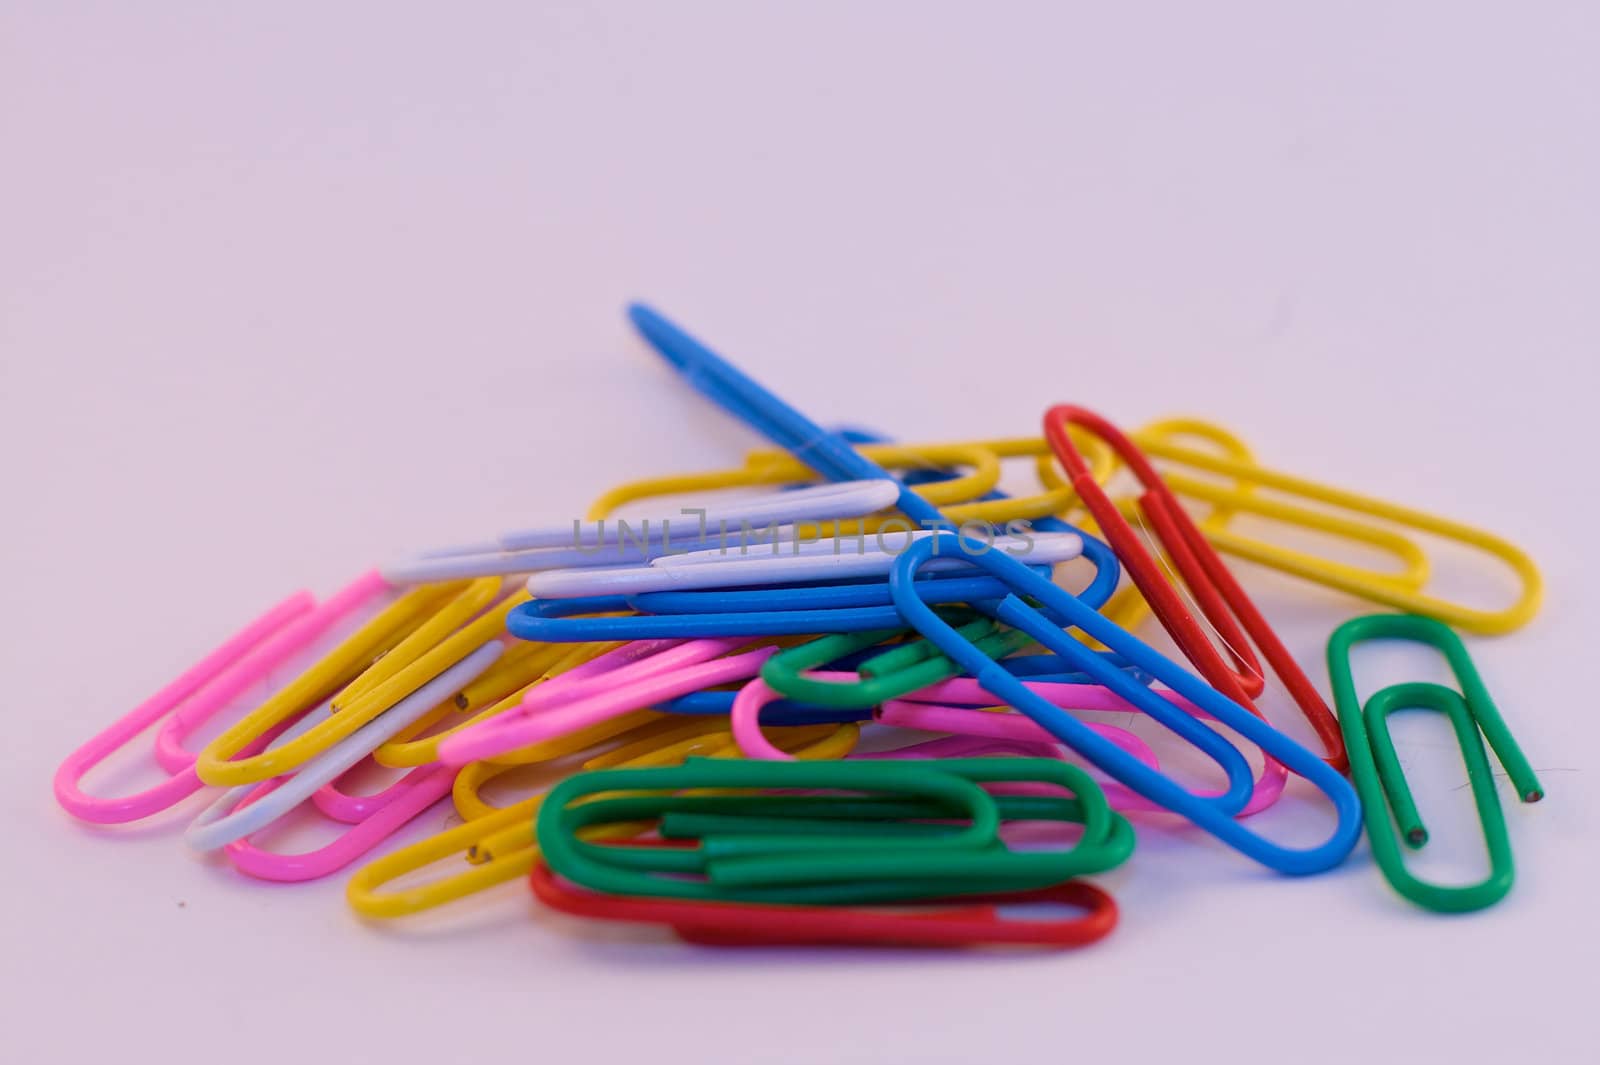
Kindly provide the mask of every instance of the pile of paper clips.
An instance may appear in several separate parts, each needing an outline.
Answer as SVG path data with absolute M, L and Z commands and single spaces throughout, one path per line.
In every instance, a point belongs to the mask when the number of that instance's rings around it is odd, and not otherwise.
M 1128 435 L 1081 406 L 1051 406 L 1040 437 L 907 446 L 820 428 L 653 311 L 632 307 L 632 322 L 687 382 L 785 449 L 752 454 L 739 469 L 645 480 L 604 492 L 584 519 L 419 556 L 363 575 L 322 603 L 301 592 L 275 607 L 64 761 L 54 783 L 62 807 L 100 825 L 150 818 L 208 786 L 224 789 L 184 832 L 187 843 L 261 879 L 296 882 L 327 876 L 368 855 L 423 812 L 449 800 L 463 823 L 371 860 L 348 881 L 348 902 L 364 916 L 393 919 L 523 877 L 547 906 L 592 919 L 659 924 L 702 943 L 1084 944 L 1106 935 L 1118 920 L 1113 899 L 1081 879 L 1128 861 L 1138 831 L 1162 832 L 1176 816 L 1282 874 L 1318 874 L 1347 860 L 1365 824 L 1377 865 L 1399 894 L 1428 909 L 1459 912 L 1493 905 L 1511 889 L 1514 867 L 1484 738 L 1525 802 L 1544 794 L 1452 627 L 1483 635 L 1511 632 L 1536 613 L 1542 585 L 1532 561 L 1512 544 L 1460 524 L 1263 468 L 1242 442 L 1210 423 L 1172 419 Z M 1427 884 L 1408 873 L 1400 850 L 1427 841 L 1386 723 L 1403 708 L 1446 714 L 1459 740 L 1491 857 L 1491 875 L 1468 886 Z M 1223 552 L 1393 609 L 1339 624 L 1327 647 L 1334 714 L 1222 560 Z M 1430 560 L 1408 532 L 1452 541 L 1501 559 L 1522 585 L 1514 606 L 1492 613 L 1428 595 Z M 1448 659 L 1460 688 L 1402 682 L 1359 702 L 1350 648 L 1374 638 L 1430 644 Z M 1252 829 L 1250 816 L 1277 803 L 1291 774 L 1322 793 L 1336 816 L 1331 836 L 1313 846 L 1285 847 Z M 1155 750 L 1136 733 L 1093 717 L 1142 713 L 1205 754 L 1226 780 L 1220 790 L 1194 790 L 1163 772 Z M 81 778 L 114 752 L 156 725 L 153 756 L 168 778 L 126 798 L 89 796 Z M 1381 571 L 1309 554 L 1237 532 L 1240 514 L 1346 539 L 1397 560 Z M 263 836 L 293 810 L 350 826 L 332 843 L 299 855 L 267 850 Z M 1268 666 L 1324 748 L 1318 755 L 1273 726 L 1260 708 Z M 1020 497 L 997 490 L 1002 459 L 1034 459 L 1041 489 Z M 405 771 L 383 791 L 355 794 L 348 778 L 373 764 Z M 1133 633 L 1151 613 L 1187 662 L 1165 656 Z M 1067 918 L 1006 918 L 1014 903 L 1067 903 Z M 222 711 L 240 715 L 197 754 L 184 744 Z M 497 778 L 533 794 L 498 807 L 483 792 Z M 617 507 L 670 497 L 661 514 L 617 521 Z M 455 870 L 417 883 L 419 870 L 449 859 Z M 1107 493 L 1121 479 L 1138 486 L 1130 496 Z M 1236 744 L 1260 748 L 1257 770 Z

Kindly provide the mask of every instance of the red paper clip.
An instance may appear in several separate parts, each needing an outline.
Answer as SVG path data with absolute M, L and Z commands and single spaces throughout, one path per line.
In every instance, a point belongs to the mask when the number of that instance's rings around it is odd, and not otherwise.
M 1030 891 L 929 901 L 954 904 L 947 909 L 911 912 L 882 909 L 698 901 L 606 895 L 577 888 L 557 878 L 543 860 L 536 862 L 529 878 L 534 895 L 543 903 L 562 912 L 594 919 L 668 925 L 684 941 L 705 945 L 732 946 L 870 945 L 932 947 L 1015 945 L 1062 948 L 1088 945 L 1106 936 L 1117 924 L 1118 910 L 1113 897 L 1089 883 L 1077 880 Z M 999 906 L 1044 902 L 1065 904 L 1085 909 L 1084 915 L 1058 920 L 1008 919 L 1001 914 Z
M 1258 646 L 1328 751 L 1327 763 L 1342 773 L 1349 767 L 1337 719 L 1144 453 L 1116 427 L 1097 414 L 1075 405 L 1056 405 L 1045 412 L 1044 433 L 1072 485 L 1167 632 L 1209 684 L 1262 717 L 1251 701 L 1264 689 L 1264 676 L 1250 642 Z M 1230 667 L 1196 620 L 1145 545 L 1095 479 L 1067 430 L 1075 424 L 1104 440 L 1140 482 L 1139 509 L 1203 613 L 1216 630 L 1236 664 Z

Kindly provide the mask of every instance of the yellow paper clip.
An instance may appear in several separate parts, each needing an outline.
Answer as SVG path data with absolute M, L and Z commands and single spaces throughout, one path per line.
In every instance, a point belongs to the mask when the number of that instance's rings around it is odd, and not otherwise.
M 1177 471 L 1163 472 L 1167 482 L 1178 495 L 1391 551 L 1402 558 L 1405 568 L 1395 573 L 1375 572 L 1220 529 L 1206 534 L 1219 550 L 1403 611 L 1435 618 L 1460 629 L 1486 635 L 1505 634 L 1523 625 L 1537 613 L 1542 597 L 1542 578 L 1532 559 L 1522 549 L 1495 535 L 1452 520 L 1265 468 L 1254 461 L 1242 442 L 1222 428 L 1196 419 L 1167 419 L 1141 429 L 1133 438 L 1152 458 L 1172 465 L 1196 469 L 1331 508 L 1314 509 L 1221 485 Z M 1517 576 L 1522 588 L 1511 605 L 1498 610 L 1486 610 L 1432 596 L 1422 590 L 1429 575 L 1429 561 L 1422 549 L 1390 528 L 1352 519 L 1351 514 L 1434 536 L 1483 551 L 1503 562 Z M 1209 452 L 1176 441 L 1183 436 L 1200 437 L 1221 449 Z
M 195 762 L 198 775 L 207 784 L 228 787 L 259 782 L 294 770 L 361 727 L 480 646 L 504 632 L 504 615 L 495 610 L 468 625 L 499 594 L 501 583 L 497 577 L 470 581 L 423 585 L 403 595 L 274 696 L 236 722 L 204 748 Z M 267 732 L 334 693 L 335 713 L 297 738 L 254 755 L 235 757 Z

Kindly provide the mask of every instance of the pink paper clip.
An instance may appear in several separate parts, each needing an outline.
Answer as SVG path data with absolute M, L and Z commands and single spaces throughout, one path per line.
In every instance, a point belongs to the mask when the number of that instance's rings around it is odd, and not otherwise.
M 361 576 L 318 607 L 310 592 L 297 592 L 256 619 L 164 688 L 72 752 L 59 767 L 53 781 L 57 802 L 74 817 L 97 824 L 118 824 L 139 820 L 167 809 L 204 787 L 194 769 L 196 754 L 183 747 L 183 741 L 208 720 L 328 630 L 334 623 L 389 587 L 375 571 Z M 154 758 L 170 779 L 134 794 L 115 797 L 90 796 L 81 789 L 81 781 L 87 773 L 156 722 L 170 715 L 155 739 Z M 250 748 L 254 752 L 271 741 L 268 734 Z
M 631 644 L 585 663 L 592 668 L 575 677 L 584 666 L 531 689 L 519 707 L 448 738 L 440 747 L 440 761 L 455 767 L 557 737 L 677 696 L 752 677 L 777 648 L 770 647 L 727 657 L 718 657 L 749 642 L 749 637 L 731 637 L 682 641 L 642 641 L 656 646 L 653 653 L 641 658 Z M 610 658 L 625 651 L 633 652 L 626 657 Z
M 596 682 L 608 677 L 612 683 L 640 679 L 683 665 L 701 661 L 721 652 L 708 641 L 698 641 L 692 644 L 675 638 L 631 641 L 534 686 L 517 707 L 461 732 L 442 743 L 440 749 L 441 759 L 453 764 L 463 764 L 478 758 L 461 754 L 463 750 L 488 749 L 491 744 L 498 753 L 520 745 L 499 746 L 509 728 L 533 713 L 573 702 L 592 692 L 600 690 Z M 736 646 L 739 641 L 732 641 L 720 649 Z

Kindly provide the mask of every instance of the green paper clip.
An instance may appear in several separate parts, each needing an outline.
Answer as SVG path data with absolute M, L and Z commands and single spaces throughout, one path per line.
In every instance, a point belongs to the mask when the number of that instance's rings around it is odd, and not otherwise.
M 1362 800 L 1364 821 L 1374 859 L 1392 888 L 1415 904 L 1437 912 L 1466 912 L 1489 907 L 1507 895 L 1514 881 L 1514 866 L 1507 828 L 1483 742 L 1486 737 L 1524 802 L 1538 802 L 1545 794 L 1539 780 L 1502 719 L 1459 636 L 1441 622 L 1420 616 L 1379 614 L 1355 618 L 1340 626 L 1329 640 L 1327 655 L 1334 700 L 1350 761 L 1351 777 Z M 1478 883 L 1460 886 L 1433 885 L 1416 878 L 1406 867 L 1394 828 L 1407 847 L 1418 849 L 1429 840 L 1398 758 L 1388 726 L 1388 715 L 1403 709 L 1431 710 L 1449 717 L 1460 746 L 1490 858 L 1490 875 Z M 1352 676 L 1349 653 L 1356 643 L 1375 639 L 1407 640 L 1433 647 L 1446 657 L 1463 691 L 1428 683 L 1401 683 L 1379 690 L 1361 707 Z
M 543 854 L 557 874 L 588 889 L 614 894 L 707 900 L 816 904 L 884 902 L 1035 889 L 1114 867 L 1130 855 L 1135 840 L 1130 823 L 1109 808 L 1101 790 L 1083 770 L 1054 759 L 996 758 L 814 762 L 769 762 L 692 758 L 682 766 L 581 773 L 555 786 L 542 806 L 535 829 Z M 1021 820 L 1083 823 L 1082 836 L 1068 848 L 1013 850 L 998 836 L 1002 823 Z M 692 846 L 601 845 L 577 838 L 590 825 L 656 820 L 665 839 L 690 841 Z M 992 795 L 979 784 L 1022 781 L 1054 784 L 1071 795 Z M 751 789 L 822 790 L 849 794 L 749 794 Z M 732 794 L 671 794 L 681 789 L 738 789 Z

